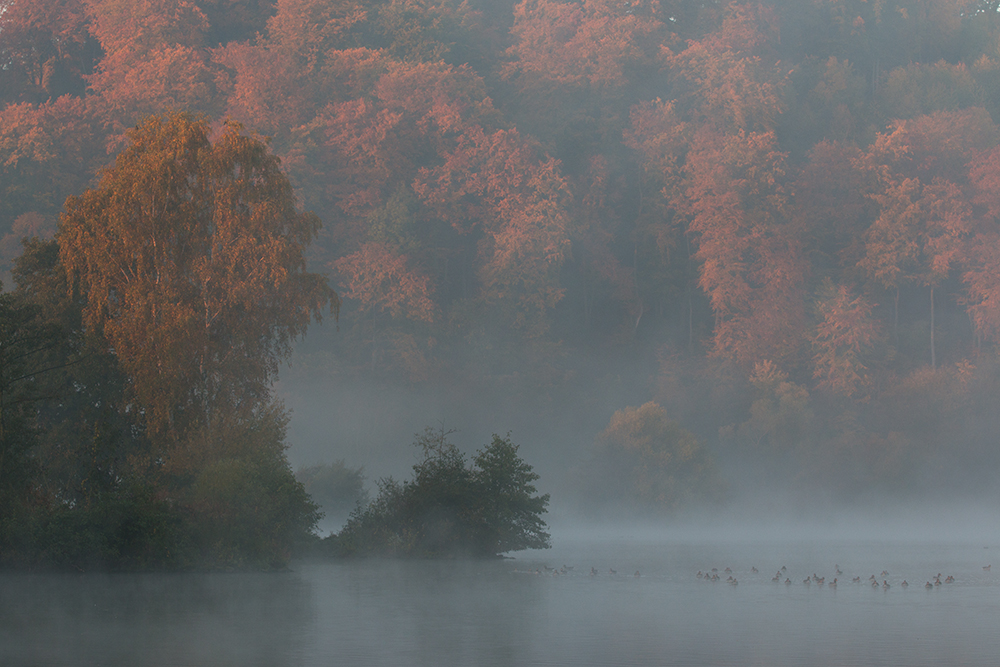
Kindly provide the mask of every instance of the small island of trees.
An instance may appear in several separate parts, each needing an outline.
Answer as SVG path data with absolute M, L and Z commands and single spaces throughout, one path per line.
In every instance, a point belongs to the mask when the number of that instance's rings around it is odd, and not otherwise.
M 494 435 L 491 444 L 478 452 L 469 466 L 463 453 L 448 440 L 449 430 L 428 428 L 413 443 L 422 450 L 423 459 L 413 466 L 414 479 L 400 482 L 388 477 L 379 481 L 379 495 L 369 504 L 357 508 L 341 532 L 328 538 L 333 553 L 349 556 L 374 555 L 430 557 L 461 555 L 479 557 L 490 557 L 512 551 L 549 548 L 550 544 L 541 515 L 547 511 L 550 495 L 535 495 L 538 476 L 518 455 L 518 447 L 512 443 L 509 434 L 505 437 Z

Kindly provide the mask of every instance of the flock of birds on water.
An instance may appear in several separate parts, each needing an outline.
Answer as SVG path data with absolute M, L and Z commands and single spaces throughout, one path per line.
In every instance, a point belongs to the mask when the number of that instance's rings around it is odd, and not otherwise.
M 696 578 L 708 582 L 724 582 L 735 587 L 740 584 L 730 567 L 726 567 L 720 575 L 718 568 L 697 572 Z M 866 584 L 875 589 L 889 590 L 893 585 L 888 582 L 891 573 L 884 569 L 877 577 L 874 573 L 864 581 L 861 576 L 854 576 L 850 583 L 854 585 Z M 835 575 L 830 581 L 814 573 L 801 581 L 802 585 L 833 588 L 837 588 L 840 576 L 844 574 L 838 563 L 835 567 Z M 536 575 L 563 576 L 574 573 L 574 566 L 564 565 L 558 568 L 543 565 L 542 568 L 523 570 L 515 569 L 514 573 Z M 956 583 L 954 575 L 947 575 L 943 580 L 940 572 L 926 581 L 923 587 L 930 590 L 938 586 Z M 796 583 L 787 572 L 787 567 L 783 565 L 770 580 L 776 584 L 784 583 L 787 587 Z M 596 568 L 591 566 L 589 576 L 595 577 L 602 573 Z M 608 567 L 607 575 L 618 576 L 617 570 Z M 906 588 L 910 585 L 905 578 L 898 585 L 902 588 Z M 754 565 L 749 572 L 753 575 L 759 574 L 759 570 Z M 981 569 L 988 573 L 991 569 L 991 565 L 986 565 Z M 636 579 L 642 576 L 637 569 L 633 575 Z M 721 579 L 723 574 L 727 575 L 726 580 Z

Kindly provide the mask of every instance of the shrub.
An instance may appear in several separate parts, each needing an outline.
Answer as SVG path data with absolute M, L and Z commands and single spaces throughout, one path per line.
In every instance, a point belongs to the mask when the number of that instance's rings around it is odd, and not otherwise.
M 428 428 L 414 443 L 423 450 L 424 458 L 413 467 L 414 479 L 401 483 L 391 478 L 380 480 L 378 495 L 370 504 L 357 508 L 340 534 L 330 537 L 335 552 L 342 555 L 451 556 L 492 557 L 504 552 L 551 546 L 540 515 L 546 512 L 549 494 L 537 496 L 533 483 L 539 476 L 517 455 L 518 447 L 507 437 L 494 436 L 491 444 L 476 455 L 471 465 L 467 465 L 464 454 L 446 439 L 449 432 Z

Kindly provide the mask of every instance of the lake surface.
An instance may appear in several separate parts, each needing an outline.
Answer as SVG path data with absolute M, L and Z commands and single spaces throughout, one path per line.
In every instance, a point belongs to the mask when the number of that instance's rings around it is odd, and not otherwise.
M 984 543 L 826 540 L 669 540 L 621 536 L 609 541 L 583 536 L 556 540 L 554 549 L 491 562 L 408 562 L 386 561 L 296 563 L 291 572 L 270 574 L 0 575 L 0 665 L 216 666 L 315 665 L 907 665 L 998 665 L 1000 659 L 1000 560 L 987 571 L 1000 546 Z M 813 574 L 838 581 L 837 588 L 802 581 Z M 939 573 L 956 581 L 924 588 Z M 696 578 L 717 567 L 720 582 Z M 891 587 L 871 587 L 871 574 Z M 771 580 L 784 565 L 780 584 Z

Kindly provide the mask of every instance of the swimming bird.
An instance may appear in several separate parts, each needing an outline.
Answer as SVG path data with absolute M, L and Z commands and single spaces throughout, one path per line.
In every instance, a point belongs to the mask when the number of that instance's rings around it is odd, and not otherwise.
M 781 568 L 782 573 L 783 572 L 786 571 L 787 568 L 783 565 Z
M 836 588 L 837 586 L 837 578 L 835 577 L 833 581 L 831 581 L 828 585 L 828 587 L 832 588 Z
M 991 567 L 991 565 L 987 565 L 982 568 L 985 571 L 990 571 Z
M 955 579 L 953 576 L 949 575 L 945 580 L 945 583 L 954 583 Z
M 617 571 L 611 568 L 609 568 L 609 574 L 614 575 L 618 574 L 617 573 Z
M 885 577 L 889 575 L 889 573 L 887 570 L 883 570 L 880 576 L 881 576 Z
M 778 573 L 772 578 L 772 582 L 776 582 L 776 583 L 780 581 L 780 573 Z
M 883 582 L 882 588 L 885 590 L 889 589 L 891 587 L 885 579 Z
M 758 569 L 754 566 L 752 566 L 751 571 L 753 573 L 758 573 Z
M 726 567 L 725 569 L 725 573 L 732 573 L 732 569 L 730 567 Z
M 836 565 L 835 566 L 835 572 L 838 576 L 843 574 L 839 567 L 839 564 L 838 564 Z
M 592 567 L 590 572 L 591 576 L 595 576 L 599 573 L 598 572 L 595 567 Z
M 787 585 L 791 585 L 792 583 L 790 579 L 791 578 L 786 578 L 785 583 Z
M 932 589 L 933 587 L 933 586 L 928 580 L 925 585 L 925 588 L 928 589 Z
M 852 579 L 853 584 L 854 583 L 860 583 L 861 581 L 861 577 L 859 576 L 857 576 Z
M 803 580 L 803 582 L 804 584 L 809 585 L 811 584 L 811 579 L 808 577 Z
M 696 577 L 700 579 L 704 576 L 702 572 L 699 570 L 696 576 Z
M 902 583 L 901 584 L 902 587 L 908 587 L 908 582 L 904 579 Z
M 639 578 L 641 575 L 639 570 L 636 570 L 634 574 L 635 579 L 636 578 Z

